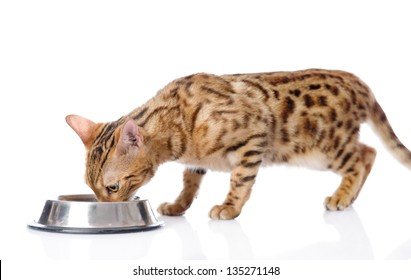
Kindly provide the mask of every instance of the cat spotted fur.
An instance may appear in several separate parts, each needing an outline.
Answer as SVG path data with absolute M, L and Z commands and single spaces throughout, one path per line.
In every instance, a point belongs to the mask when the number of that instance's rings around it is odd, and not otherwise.
M 95 123 L 85 118 L 73 114 L 66 117 L 67 122 L 81 138 L 87 150 L 86 165 L 86 182 L 94 192 L 99 201 L 125 201 L 133 197 L 135 191 L 151 179 L 159 165 L 168 161 L 176 161 L 186 165 L 183 177 L 183 190 L 173 203 L 162 203 L 157 210 L 164 215 L 182 215 L 190 206 L 196 196 L 202 179 L 208 169 L 231 172 L 230 189 L 223 204 L 214 206 L 209 214 L 212 219 L 232 219 L 238 216 L 249 198 L 259 167 L 279 163 L 302 165 L 336 172 L 342 176 L 341 184 L 331 196 L 326 198 L 324 203 L 327 210 L 341 210 L 351 205 L 358 195 L 372 167 L 376 154 L 376 150 L 359 142 L 359 133 L 361 122 L 369 121 L 392 154 L 403 164 L 411 169 L 411 153 L 398 139 L 389 123 L 385 114 L 367 85 L 354 75 L 343 71 L 311 69 L 301 71 L 227 75 L 218 76 L 202 73 L 180 78 L 167 85 L 145 104 L 114 122 L 106 123 Z

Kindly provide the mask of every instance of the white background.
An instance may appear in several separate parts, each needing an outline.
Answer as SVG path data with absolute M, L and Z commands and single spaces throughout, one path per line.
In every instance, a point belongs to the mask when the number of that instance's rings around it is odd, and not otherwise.
M 83 182 L 84 164 L 84 149 L 81 142 L 64 121 L 66 114 L 79 114 L 96 121 L 112 121 L 141 105 L 172 79 L 197 72 L 209 72 L 217 74 L 324 68 L 347 70 L 356 74 L 369 84 L 388 116 L 396 132 L 407 146 L 411 147 L 410 111 L 411 9 L 407 1 L 186 1 L 4 1 L 0 3 L 0 63 L 1 195 L 0 257 L 6 264 L 8 279 L 19 279 L 23 276 L 52 278 L 57 271 L 68 278 L 79 276 L 75 269 L 61 272 L 67 263 L 42 262 L 48 260 L 75 260 L 84 273 L 96 276 L 131 278 L 131 267 L 141 263 L 148 265 L 177 265 L 179 260 L 203 259 L 200 265 L 239 264 L 230 260 L 259 260 L 264 262 L 241 262 L 242 265 L 275 265 L 280 262 L 287 269 L 282 278 L 292 275 L 307 276 L 307 264 L 289 260 L 338 260 L 330 263 L 315 262 L 310 265 L 312 276 L 325 277 L 329 272 L 333 279 L 358 275 L 398 275 L 391 279 L 400 279 L 410 272 L 411 244 L 411 173 L 392 158 L 367 126 L 363 127 L 362 140 L 377 148 L 379 152 L 374 169 L 354 207 L 340 213 L 325 213 L 322 204 L 324 197 L 331 194 L 340 181 L 334 174 L 280 166 L 263 169 L 260 173 L 251 198 L 240 217 L 234 221 L 221 222 L 210 221 L 207 215 L 212 206 L 223 201 L 228 188 L 229 174 L 208 172 L 198 198 L 184 217 L 176 218 L 159 217 L 166 221 L 166 226 L 158 231 L 110 236 L 63 235 L 30 231 L 25 223 L 38 217 L 44 201 L 61 194 L 90 192 Z M 141 189 L 140 196 L 149 199 L 154 209 L 162 201 L 172 201 L 180 191 L 182 166 L 170 162 L 162 166 L 151 183 Z M 119 259 L 129 261 L 126 268 L 117 263 L 81 262 L 90 259 L 106 260 Z M 364 263 L 339 261 L 348 259 L 371 261 Z M 341 270 L 340 266 L 353 268 Z M 340 272 L 327 271 L 335 268 Z

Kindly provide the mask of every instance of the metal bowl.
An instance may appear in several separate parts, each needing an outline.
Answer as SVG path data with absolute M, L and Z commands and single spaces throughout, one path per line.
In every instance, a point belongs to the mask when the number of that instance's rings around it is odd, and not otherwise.
M 96 234 L 132 232 L 153 229 L 162 226 L 163 222 L 157 220 L 152 210 L 148 200 L 140 200 L 137 196 L 134 200 L 125 202 L 97 202 L 94 195 L 65 195 L 59 196 L 57 200 L 47 200 L 43 208 L 40 218 L 36 221 L 29 223 L 28 226 L 33 229 L 47 231 L 65 233 Z

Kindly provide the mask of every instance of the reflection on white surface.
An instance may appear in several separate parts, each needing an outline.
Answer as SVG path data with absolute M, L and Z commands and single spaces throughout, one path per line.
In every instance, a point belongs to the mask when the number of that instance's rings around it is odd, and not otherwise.
M 161 228 L 154 231 L 148 231 L 136 233 L 128 233 L 105 235 L 87 235 L 73 234 L 51 233 L 27 229 L 30 234 L 40 237 L 43 249 L 46 256 L 53 259 L 72 259 L 76 258 L 95 259 L 136 259 L 145 257 L 148 253 L 151 247 L 153 238 L 163 230 Z
M 223 236 L 226 243 L 228 247 L 228 259 L 254 259 L 254 255 L 250 241 L 248 236 L 244 232 L 239 222 L 235 220 L 227 221 L 216 221 L 210 220 L 208 223 L 209 228 L 214 234 Z
M 179 237 L 181 244 L 181 259 L 196 259 L 198 260 L 203 259 L 207 259 L 203 252 L 198 234 L 184 216 L 178 217 L 172 217 L 162 216 L 161 218 L 166 224 L 166 226 L 169 225 L 168 229 L 174 233 Z M 168 246 L 163 249 L 172 249 L 174 246 Z M 166 238 L 166 234 L 160 237 L 162 238 Z
M 410 260 L 411 258 L 411 239 L 410 239 L 404 243 L 393 251 L 392 253 L 388 255 L 387 259 L 398 260 Z
M 373 251 L 370 242 L 359 217 L 353 208 L 349 208 L 344 211 L 334 212 L 325 211 L 324 216 L 324 220 L 326 224 L 334 227 L 338 233 L 338 240 L 322 242 L 318 242 L 304 246 L 295 250 L 279 254 L 277 257 L 281 259 L 317 259 L 321 260 L 332 259 L 373 259 L 374 257 Z
M 105 235 L 92 235 L 62 234 L 43 232 L 27 229 L 28 234 L 32 237 L 31 242 L 40 242 L 44 254 L 47 258 L 56 259 L 139 259 L 143 258 L 156 259 L 180 259 L 187 260 L 216 259 L 255 259 L 306 260 L 313 259 L 317 260 L 340 259 L 374 259 L 373 248 L 359 216 L 354 209 L 351 208 L 341 212 L 324 212 L 323 228 L 332 227 L 333 230 L 326 230 L 332 237 L 324 241 L 309 242 L 304 239 L 301 246 L 295 246 L 290 239 L 275 239 L 282 234 L 274 227 L 267 227 L 254 232 L 246 233 L 239 221 L 208 221 L 203 229 L 197 230 L 194 223 L 184 217 L 160 217 L 166 223 L 165 227 L 155 230 L 133 233 Z M 411 259 L 411 241 L 409 240 L 388 254 L 387 259 Z M 262 231 L 271 236 L 273 240 L 260 240 L 257 234 Z

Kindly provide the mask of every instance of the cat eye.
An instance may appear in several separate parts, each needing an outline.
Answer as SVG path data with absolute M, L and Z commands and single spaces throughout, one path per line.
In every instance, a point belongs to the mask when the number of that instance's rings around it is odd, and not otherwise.
M 109 194 L 118 192 L 119 188 L 119 182 L 118 182 L 114 184 L 106 187 L 109 193 Z

